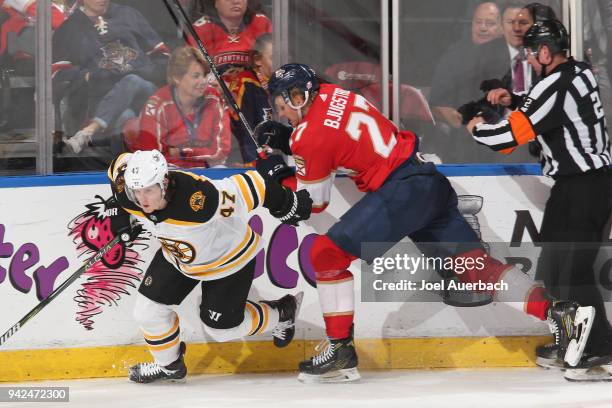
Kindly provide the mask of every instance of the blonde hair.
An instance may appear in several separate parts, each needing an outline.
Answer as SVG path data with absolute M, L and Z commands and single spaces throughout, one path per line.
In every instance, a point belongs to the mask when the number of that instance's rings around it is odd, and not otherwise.
M 184 46 L 175 49 L 170 57 L 167 68 L 167 75 L 166 79 L 168 84 L 173 85 L 176 78 L 181 78 L 188 72 L 189 68 L 193 62 L 197 62 L 203 67 L 205 75 L 210 72 L 208 65 L 203 61 L 199 51 L 195 48 L 190 46 Z

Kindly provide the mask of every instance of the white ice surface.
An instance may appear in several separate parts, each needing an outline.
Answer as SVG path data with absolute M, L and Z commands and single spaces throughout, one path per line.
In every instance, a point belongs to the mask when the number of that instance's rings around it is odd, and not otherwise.
M 130 383 L 125 379 L 120 378 L 10 384 L 0 383 L 2 387 L 17 385 L 22 386 L 68 386 L 70 390 L 70 403 L 0 403 L 0 408 L 32 406 L 36 407 L 147 408 L 278 407 L 288 408 L 305 407 L 322 407 L 345 408 L 368 407 L 384 408 L 391 407 L 413 408 L 424 407 L 459 408 L 543 407 L 558 408 L 581 407 L 589 408 L 612 407 L 612 383 L 571 383 L 563 379 L 561 372 L 532 369 L 429 370 L 381 371 L 363 372 L 361 382 L 346 384 L 300 384 L 293 373 L 189 376 L 186 383 L 152 384 L 143 385 Z

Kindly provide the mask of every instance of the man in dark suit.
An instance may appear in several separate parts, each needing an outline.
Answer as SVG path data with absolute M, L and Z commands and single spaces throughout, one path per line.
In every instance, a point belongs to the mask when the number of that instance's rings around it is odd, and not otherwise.
M 502 21 L 503 37 L 480 46 L 479 61 L 477 65 L 481 70 L 479 76 L 483 79 L 501 79 L 504 87 L 516 94 L 525 94 L 537 80 L 541 68 L 533 58 L 527 59 L 522 50 L 524 34 L 534 23 L 532 14 L 518 2 L 511 1 L 504 4 L 502 11 Z

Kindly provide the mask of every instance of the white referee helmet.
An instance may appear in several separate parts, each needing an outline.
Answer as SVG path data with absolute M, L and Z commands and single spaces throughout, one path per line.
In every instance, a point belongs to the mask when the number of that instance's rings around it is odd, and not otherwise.
M 126 191 L 129 199 L 138 204 L 134 194 L 134 190 L 143 189 L 157 184 L 161 187 L 162 198 L 165 194 L 166 186 L 165 181 L 168 174 L 168 165 L 166 159 L 159 151 L 154 149 L 149 151 L 137 151 L 133 153 L 128 162 L 124 175 Z

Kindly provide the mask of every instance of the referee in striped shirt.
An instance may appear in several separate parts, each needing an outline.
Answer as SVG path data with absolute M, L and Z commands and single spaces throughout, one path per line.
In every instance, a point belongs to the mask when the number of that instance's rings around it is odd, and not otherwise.
M 490 103 L 504 105 L 514 110 L 507 119 L 495 124 L 488 124 L 478 115 L 467 124 L 467 128 L 477 142 L 502 153 L 509 154 L 517 147 L 533 140 L 541 147 L 540 158 L 543 174 L 556 180 L 545 208 L 540 235 L 541 242 L 587 243 L 588 249 L 576 249 L 576 244 L 564 244 L 565 249 L 548 248 L 542 251 L 538 267 L 551 294 L 561 298 L 572 298 L 581 304 L 596 307 L 597 315 L 587 350 L 596 355 L 612 355 L 612 328 L 607 319 L 602 297 L 596 286 L 593 265 L 599 244 L 604 238 L 604 231 L 612 209 L 612 180 L 610 146 L 598 85 L 588 65 L 566 56 L 569 45 L 568 33 L 558 20 L 548 20 L 535 23 L 524 36 L 524 46 L 543 67 L 543 77 L 523 99 L 503 89 L 493 90 L 486 96 Z

